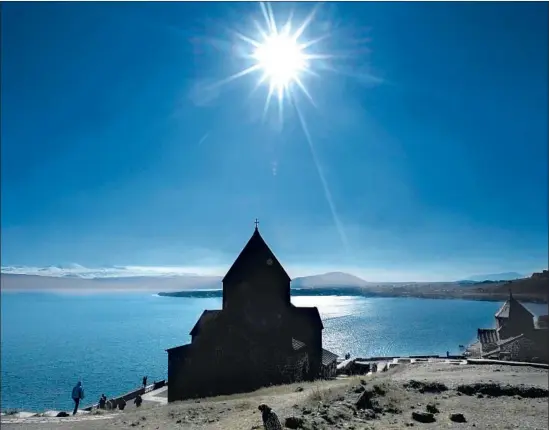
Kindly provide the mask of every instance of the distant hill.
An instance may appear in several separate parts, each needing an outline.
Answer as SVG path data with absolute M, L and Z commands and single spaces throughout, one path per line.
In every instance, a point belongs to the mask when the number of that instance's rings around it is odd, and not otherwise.
M 508 297 L 510 292 L 517 298 L 527 301 L 535 301 L 547 303 L 549 298 L 549 271 L 546 270 L 539 273 L 535 273 L 531 276 L 526 278 L 495 283 L 488 283 L 476 284 L 473 288 L 467 289 L 471 294 L 486 295 L 496 298 L 504 299 Z
M 504 272 L 506 273 L 490 274 L 476 275 L 465 279 L 464 281 L 478 282 L 487 281 L 505 281 L 514 280 L 518 279 L 525 278 L 525 275 L 514 272 Z
M 318 288 L 341 287 L 363 287 L 369 284 L 366 281 L 353 275 L 341 272 L 331 272 L 324 274 L 294 278 L 291 283 L 291 288 Z
M 354 295 L 370 297 L 404 297 L 503 301 L 508 297 L 510 289 L 517 298 L 526 302 L 538 302 L 547 303 L 549 295 L 549 271 L 544 271 L 523 279 L 496 282 L 492 281 L 473 282 L 461 284 L 456 282 L 421 282 L 384 284 L 368 282 L 358 277 L 343 272 L 334 272 L 318 275 L 295 278 L 292 282 L 293 295 Z M 221 277 L 192 275 L 155 277 L 151 276 L 116 277 L 91 279 L 87 278 L 27 275 L 2 273 L 0 278 L 2 292 L 11 291 L 45 291 L 71 293 L 143 292 L 186 297 L 219 297 L 221 288 Z

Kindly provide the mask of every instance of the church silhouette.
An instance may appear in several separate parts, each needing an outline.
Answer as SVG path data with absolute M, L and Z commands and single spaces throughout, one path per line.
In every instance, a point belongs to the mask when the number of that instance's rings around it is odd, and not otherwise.
M 192 343 L 168 349 L 168 402 L 172 401 L 255 390 L 259 387 L 305 380 L 311 380 L 324 376 L 323 365 L 333 368 L 337 355 L 322 349 L 322 322 L 317 307 L 296 307 L 290 301 L 290 277 L 259 233 L 257 219 L 255 229 L 251 237 L 223 279 L 223 298 L 221 310 L 205 310 L 191 331 Z

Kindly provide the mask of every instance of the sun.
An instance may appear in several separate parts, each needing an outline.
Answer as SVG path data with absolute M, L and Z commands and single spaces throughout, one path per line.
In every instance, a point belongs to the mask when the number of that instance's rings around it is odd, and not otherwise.
M 268 36 L 260 45 L 256 47 L 253 56 L 264 75 L 262 80 L 267 80 L 272 88 L 278 92 L 288 90 L 290 85 L 295 82 L 299 81 L 300 75 L 308 66 L 307 57 L 302 48 L 296 40 L 289 35 L 281 34 L 274 34 Z
M 305 84 L 306 78 L 319 75 L 314 71 L 316 61 L 332 59 L 330 55 L 310 52 L 316 44 L 328 36 L 324 35 L 316 39 L 305 40 L 304 34 L 313 20 L 317 7 L 312 10 L 302 23 L 295 24 L 292 12 L 284 24 L 277 22 L 270 4 L 261 2 L 260 7 L 264 20 L 264 24 L 252 19 L 256 31 L 246 34 L 235 30 L 231 31 L 237 37 L 237 50 L 244 61 L 244 68 L 236 73 L 221 81 L 217 84 L 224 84 L 253 73 L 260 74 L 253 91 L 264 84 L 268 87 L 263 114 L 264 118 L 274 95 L 278 100 L 279 116 L 282 120 L 283 108 L 285 99 L 294 102 L 295 90 L 298 89 L 314 104 L 313 100 Z

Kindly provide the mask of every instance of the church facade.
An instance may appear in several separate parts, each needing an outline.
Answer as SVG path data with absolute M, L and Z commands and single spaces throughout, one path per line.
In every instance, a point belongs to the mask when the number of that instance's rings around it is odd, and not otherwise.
M 321 376 L 323 363 L 322 335 L 323 325 L 317 307 L 296 307 L 290 301 L 290 278 L 260 234 L 256 224 L 253 234 L 223 279 L 223 293 L 222 310 L 205 310 L 191 331 L 191 343 L 168 349 L 168 402 L 172 401 L 255 390 L 263 386 L 307 380 L 312 380 Z

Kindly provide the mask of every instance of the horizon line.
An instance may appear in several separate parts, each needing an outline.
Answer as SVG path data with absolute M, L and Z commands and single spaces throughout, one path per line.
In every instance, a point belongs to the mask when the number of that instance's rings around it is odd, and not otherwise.
M 223 277 L 228 268 L 217 266 L 188 267 L 182 266 L 127 266 L 117 265 L 93 267 L 87 267 L 77 264 L 64 265 L 36 266 L 15 265 L 1 266 L 1 275 L 35 276 L 50 278 L 91 280 L 109 280 L 139 278 L 157 278 L 161 279 L 178 278 L 193 278 Z M 350 276 L 367 283 L 404 283 L 474 281 L 472 278 L 485 276 L 490 277 L 496 275 L 513 275 L 517 279 L 530 277 L 535 271 L 531 273 L 525 272 L 520 273 L 512 270 L 498 273 L 473 274 L 458 276 L 450 276 L 439 271 L 429 271 L 423 274 L 402 272 L 396 273 L 392 270 L 375 269 L 371 270 L 358 268 L 344 267 L 340 269 L 316 267 L 302 267 L 289 271 L 300 272 L 291 277 L 292 281 L 299 278 L 334 275 Z M 383 276 L 369 276 L 367 272 L 377 272 Z M 393 273 L 394 279 L 390 278 Z

